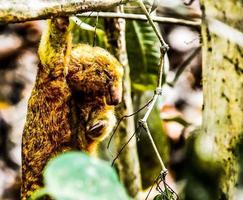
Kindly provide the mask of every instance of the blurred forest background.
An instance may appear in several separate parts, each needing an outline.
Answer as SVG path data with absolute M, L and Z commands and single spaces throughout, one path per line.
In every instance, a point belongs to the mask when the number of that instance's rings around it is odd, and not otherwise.
M 170 47 L 168 54 L 169 69 L 166 69 L 166 82 L 163 87 L 163 94 L 149 120 L 152 134 L 155 139 L 160 152 L 168 167 L 169 171 L 167 183 L 179 194 L 182 199 L 193 200 L 208 200 L 215 199 L 216 190 L 218 181 L 217 169 L 207 169 L 207 164 L 202 162 L 203 152 L 197 150 L 196 144 L 197 130 L 201 126 L 203 97 L 202 90 L 202 68 L 200 26 L 186 26 L 175 24 L 159 24 L 161 32 Z M 19 172 L 21 161 L 21 138 L 27 110 L 27 104 L 36 76 L 38 60 L 37 51 L 40 38 L 45 22 L 41 21 L 32 21 L 27 23 L 0 25 L 0 200 L 13 200 L 18 199 L 20 184 Z M 158 68 L 156 64 L 159 58 L 159 43 L 149 24 L 145 22 L 127 20 L 126 36 L 132 91 L 132 97 L 134 110 L 144 105 L 151 96 L 156 85 Z M 145 133 L 142 133 L 137 141 L 143 189 L 147 189 L 151 184 L 160 171 L 160 167 L 147 138 Z M 199 20 L 201 16 L 200 6 L 198 0 L 193 1 L 192 5 L 186 5 L 184 1 L 176 0 L 170 1 L 162 0 L 156 12 L 160 16 L 175 17 L 183 19 Z M 81 30 L 77 25 L 74 29 L 73 43 L 83 42 L 91 44 L 94 38 L 92 32 Z M 238 200 L 243 199 L 243 157 L 241 163 L 241 173 L 236 196 Z M 97 31 L 97 45 L 107 48 L 104 38 L 105 32 Z M 138 49 L 141 38 L 147 41 L 151 40 L 147 48 L 153 49 Z M 109 21 L 100 19 L 96 29 L 103 30 Z M 84 22 L 95 26 L 95 18 L 85 18 Z M 136 8 L 125 6 L 125 11 L 134 13 Z M 108 154 L 100 156 L 106 159 L 111 159 Z M 243 145 L 238 149 L 243 156 Z M 182 71 L 179 77 L 174 77 Z M 135 116 L 135 121 L 139 118 Z

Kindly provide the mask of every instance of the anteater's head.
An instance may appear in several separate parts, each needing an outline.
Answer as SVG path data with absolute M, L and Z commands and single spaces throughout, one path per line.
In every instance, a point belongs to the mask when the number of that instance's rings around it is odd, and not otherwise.
M 82 44 L 77 46 L 72 49 L 70 64 L 69 70 L 68 81 L 71 86 L 80 96 L 80 98 L 90 101 L 94 100 L 96 98 L 103 98 L 106 104 L 111 105 L 117 105 L 121 101 L 122 93 L 122 88 L 123 68 L 121 64 L 117 60 L 117 59 L 104 49 L 97 47 L 92 47 L 88 45 Z

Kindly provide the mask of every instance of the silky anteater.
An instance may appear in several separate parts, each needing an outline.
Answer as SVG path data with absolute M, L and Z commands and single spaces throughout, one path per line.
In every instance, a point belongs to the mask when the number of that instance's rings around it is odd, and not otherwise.
M 42 186 L 42 171 L 49 159 L 64 151 L 75 150 L 91 151 L 95 146 L 99 142 L 107 136 L 111 131 L 115 123 L 114 106 L 120 102 L 122 91 L 122 81 L 123 69 L 120 63 L 110 54 L 105 50 L 101 48 L 82 44 L 72 48 L 71 38 L 71 33 L 69 29 L 69 22 L 67 18 L 59 18 L 48 20 L 48 25 L 42 36 L 39 48 L 40 63 L 38 69 L 35 85 L 28 103 L 28 111 L 22 141 L 22 182 L 21 199 L 27 199 L 34 191 Z

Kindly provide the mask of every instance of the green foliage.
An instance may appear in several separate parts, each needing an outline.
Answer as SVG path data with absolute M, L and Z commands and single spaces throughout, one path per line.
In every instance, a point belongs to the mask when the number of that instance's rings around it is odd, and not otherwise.
M 161 195 L 159 194 L 155 196 L 153 200 L 163 200 Z
M 68 152 L 70 153 L 65 153 L 50 161 L 44 171 L 44 178 L 45 188 L 35 193 L 33 199 L 42 195 L 47 194 L 57 200 L 79 200 L 83 199 L 96 200 L 105 200 L 110 199 L 123 200 L 127 200 L 129 199 L 123 187 L 119 182 L 118 178 L 113 168 L 111 168 L 107 162 L 94 158 L 90 157 L 84 153 L 78 152 Z
M 96 31 L 86 30 L 83 29 L 72 21 L 73 43 L 76 44 L 81 42 L 84 43 L 88 44 L 93 45 L 94 39 L 96 34 L 96 45 L 100 47 L 102 47 L 106 49 L 108 45 L 108 42 L 106 34 L 103 30 L 104 28 L 103 20 L 99 19 L 97 24 L 96 33 L 95 32 Z M 93 30 L 96 23 L 96 19 L 92 18 L 79 18 L 82 20 L 83 24 L 89 25 L 93 27 Z
M 166 191 L 164 191 L 166 195 L 162 194 L 159 194 L 155 196 L 153 200 L 174 200 L 175 199 L 172 192 L 171 191 L 166 189 Z
M 129 64 L 131 72 L 130 74 L 131 76 L 133 90 L 138 91 L 154 90 L 157 82 L 158 67 L 160 55 L 159 45 L 160 45 L 159 41 L 149 23 L 144 22 L 132 21 L 127 21 L 126 26 L 126 41 Z

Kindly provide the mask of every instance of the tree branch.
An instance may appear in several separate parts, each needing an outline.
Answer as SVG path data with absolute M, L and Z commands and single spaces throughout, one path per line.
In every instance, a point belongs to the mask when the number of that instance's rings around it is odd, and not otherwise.
M 128 2 L 130 0 L 54 0 L 50 1 L 46 0 L 0 0 L 0 23 L 12 23 L 28 21 L 33 20 L 45 19 L 49 18 L 62 16 L 66 16 L 80 12 L 95 11 L 107 10 L 108 9 L 115 6 Z
M 99 15 L 97 12 L 84 12 L 86 13 L 77 14 L 77 16 L 84 17 L 88 17 L 86 16 L 92 17 L 96 17 L 97 15 L 97 14 L 100 16 L 98 17 L 109 18 L 119 18 L 135 20 L 147 21 L 147 17 L 143 14 L 138 14 L 124 13 L 106 12 L 99 12 Z M 199 27 L 201 24 L 201 20 L 198 20 L 198 19 L 194 21 L 192 20 L 187 20 L 175 18 L 169 17 L 151 16 L 151 17 L 154 22 L 166 23 L 181 24 L 179 25 L 194 26 Z

